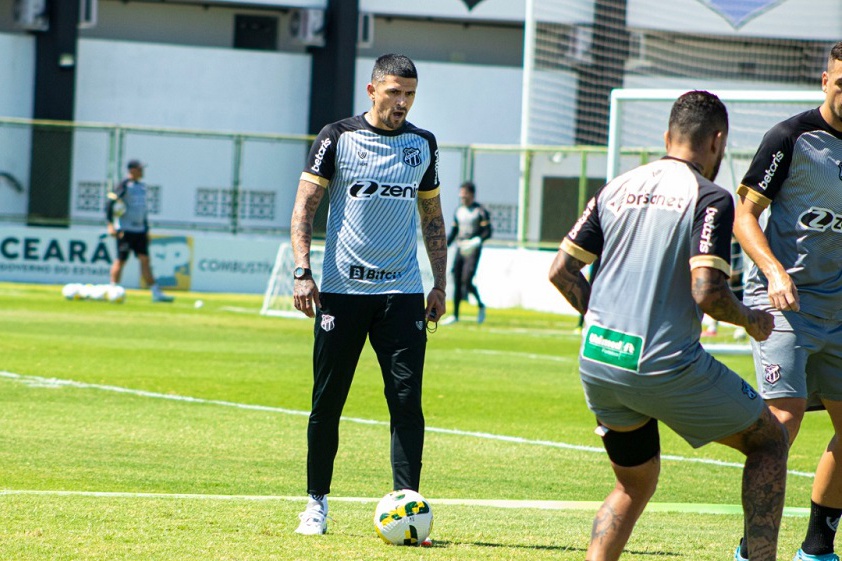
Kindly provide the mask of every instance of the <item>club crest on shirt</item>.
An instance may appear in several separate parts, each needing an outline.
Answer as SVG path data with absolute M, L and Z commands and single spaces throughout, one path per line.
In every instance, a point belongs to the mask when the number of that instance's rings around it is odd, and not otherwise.
M 324 331 L 328 332 L 334 329 L 335 325 L 335 317 L 331 315 L 323 314 L 321 318 L 321 327 Z
M 764 378 L 768 384 L 774 384 L 780 380 L 781 376 L 780 365 L 774 364 L 769 364 L 764 366 Z
M 421 157 L 421 152 L 419 148 L 413 147 L 407 147 L 403 149 L 403 162 L 412 167 L 417 167 L 422 164 Z
M 423 330 L 423 321 L 419 321 L 421 320 L 417 321 L 416 320 L 415 324 L 418 329 L 419 330 Z
M 742 383 L 742 393 L 746 395 L 749 399 L 753 400 L 757 398 L 758 395 L 756 391 L 752 388 L 750 384 L 743 380 Z

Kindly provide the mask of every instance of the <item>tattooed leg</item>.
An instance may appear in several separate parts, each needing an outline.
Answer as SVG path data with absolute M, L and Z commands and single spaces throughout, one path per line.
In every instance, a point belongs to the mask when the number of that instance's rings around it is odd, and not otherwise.
M 746 430 L 719 441 L 747 454 L 742 481 L 742 499 L 748 548 L 752 561 L 776 560 L 778 536 L 784 503 L 786 479 L 786 465 L 788 453 L 788 438 L 786 429 L 777 421 L 768 408 L 764 407 L 763 412 L 757 422 Z
M 660 467 L 660 460 L 657 456 L 643 464 L 633 467 L 622 467 L 612 463 L 617 480 L 616 486 L 606 498 L 595 517 L 591 534 L 591 540 L 586 557 L 587 561 L 613 561 L 618 559 L 633 530 L 634 526 L 656 489 Z

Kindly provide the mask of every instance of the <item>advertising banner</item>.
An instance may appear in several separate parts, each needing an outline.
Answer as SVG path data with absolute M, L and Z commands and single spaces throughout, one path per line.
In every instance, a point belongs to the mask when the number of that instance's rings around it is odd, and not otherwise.
M 266 287 L 279 243 L 286 240 L 204 233 L 157 232 L 150 236 L 149 252 L 153 273 L 159 285 L 166 290 L 182 290 L 245 293 L 262 293 Z M 55 284 L 76 283 L 105 284 L 109 282 L 111 267 L 116 257 L 116 243 L 113 238 L 105 236 L 100 229 L 31 228 L 21 227 L 0 227 L 0 281 Z M 143 288 L 137 257 L 130 255 L 123 272 L 120 284 L 127 288 Z

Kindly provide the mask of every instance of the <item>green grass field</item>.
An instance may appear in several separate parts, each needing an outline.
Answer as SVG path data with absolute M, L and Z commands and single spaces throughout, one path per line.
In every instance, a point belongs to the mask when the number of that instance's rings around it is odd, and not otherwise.
M 261 296 L 178 294 L 174 304 L 151 304 L 148 292 L 130 291 L 125 304 L 63 300 L 59 287 L 0 283 L 0 560 L 353 560 L 584 559 L 594 511 L 614 482 L 578 381 L 576 358 L 579 336 L 572 333 L 575 319 L 521 310 L 492 310 L 482 327 L 466 321 L 441 328 L 429 338 L 424 399 L 428 430 L 421 492 L 431 501 L 435 515 L 434 547 L 418 549 L 387 546 L 376 537 L 371 521 L 375 502 L 390 489 L 388 418 L 379 369 L 370 347 L 363 353 L 345 413 L 332 491 L 329 534 L 306 538 L 293 533 L 304 502 L 307 417 L 311 386 L 312 321 L 261 317 Z M 730 559 L 741 532 L 739 454 L 715 444 L 696 450 L 662 426 L 663 465 L 659 489 L 627 547 L 624 559 Z M 780 544 L 780 558 L 790 558 L 802 540 L 814 466 L 832 431 L 825 414 L 810 414 L 791 453 L 787 503 Z M 722 360 L 752 381 L 750 357 L 725 355 Z M 200 297 L 206 304 L 198 310 L 192 304 Z

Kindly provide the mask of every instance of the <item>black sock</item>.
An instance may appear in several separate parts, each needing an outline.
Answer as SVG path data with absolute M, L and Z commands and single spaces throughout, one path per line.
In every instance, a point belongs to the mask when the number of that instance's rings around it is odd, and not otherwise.
M 814 555 L 819 555 L 832 553 L 834 549 L 834 541 L 842 509 L 822 506 L 811 501 L 811 511 L 806 536 L 802 544 L 801 549 L 806 553 Z

